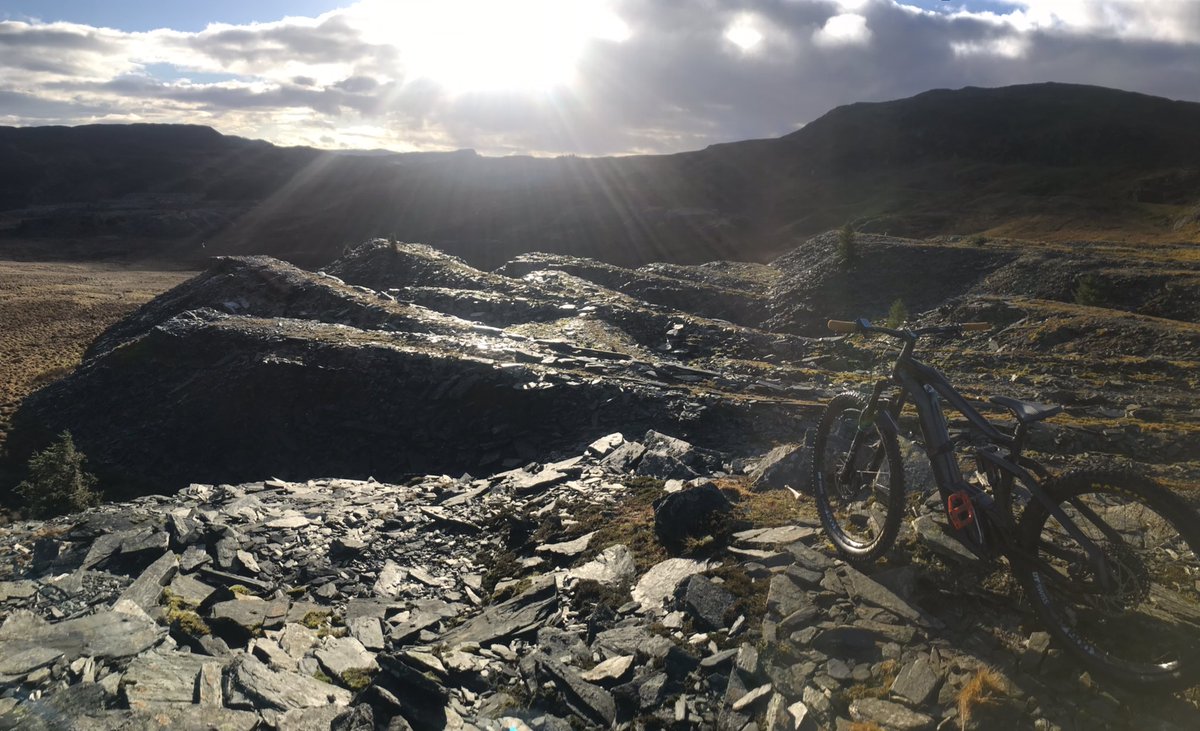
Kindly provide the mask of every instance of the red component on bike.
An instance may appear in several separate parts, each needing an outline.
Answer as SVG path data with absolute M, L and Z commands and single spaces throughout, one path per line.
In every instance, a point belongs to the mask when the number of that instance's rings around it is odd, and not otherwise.
M 947 500 L 947 511 L 949 519 L 955 529 L 960 530 L 975 523 L 975 511 L 969 494 L 963 489 L 950 495 Z

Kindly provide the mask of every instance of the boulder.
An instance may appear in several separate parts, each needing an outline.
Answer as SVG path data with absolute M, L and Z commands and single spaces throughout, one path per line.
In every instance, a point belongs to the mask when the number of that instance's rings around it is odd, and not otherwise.
M 710 482 L 699 486 L 664 495 L 654 501 L 654 525 L 656 534 L 665 546 L 678 546 L 688 537 L 696 538 L 711 535 L 722 530 L 720 519 L 732 510 L 732 505 L 716 485 Z

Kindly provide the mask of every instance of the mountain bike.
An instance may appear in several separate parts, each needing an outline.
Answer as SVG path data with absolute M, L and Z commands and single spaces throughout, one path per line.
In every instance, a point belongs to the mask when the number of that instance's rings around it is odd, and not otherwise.
M 836 333 L 884 335 L 903 343 L 889 378 L 878 380 L 869 396 L 843 392 L 828 403 L 816 433 L 813 457 L 813 488 L 823 528 L 841 556 L 856 566 L 876 560 L 893 545 L 914 494 L 906 497 L 905 472 L 898 440 L 901 411 L 908 402 L 915 406 L 923 448 L 931 467 L 950 532 L 981 560 L 1005 560 L 1036 612 L 1055 639 L 1091 671 L 1130 685 L 1165 689 L 1189 687 L 1200 680 L 1200 517 L 1182 498 L 1134 472 L 1097 470 L 1071 471 L 1056 476 L 1022 452 L 1031 424 L 1059 413 L 1062 408 L 994 395 L 989 401 L 1012 412 L 1016 428 L 1002 430 L 987 420 L 934 368 L 915 359 L 913 350 L 920 339 L 935 336 L 951 338 L 990 329 L 988 322 L 910 329 L 877 327 L 864 318 L 853 322 L 830 320 L 827 326 Z M 948 406 L 966 418 L 968 429 L 951 434 L 943 407 Z

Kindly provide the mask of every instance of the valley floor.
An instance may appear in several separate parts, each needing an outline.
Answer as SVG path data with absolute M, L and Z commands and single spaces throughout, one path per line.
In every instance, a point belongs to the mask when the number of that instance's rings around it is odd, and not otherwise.
M 19 261 L 0 259 L 0 447 L 4 442 L 11 417 L 23 398 L 40 386 L 68 374 L 78 365 L 84 349 L 101 332 L 147 301 L 194 275 L 171 264 L 114 262 Z

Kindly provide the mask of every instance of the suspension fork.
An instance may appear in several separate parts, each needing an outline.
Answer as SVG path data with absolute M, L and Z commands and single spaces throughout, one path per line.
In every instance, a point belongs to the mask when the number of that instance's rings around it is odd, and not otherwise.
M 888 383 L 885 379 L 877 382 L 864 410 L 860 415 L 856 431 L 848 451 L 850 457 L 843 466 L 838 476 L 838 484 L 847 484 L 851 475 L 854 470 L 855 461 L 853 457 L 861 447 L 866 433 L 866 428 L 873 424 L 877 417 L 878 403 L 884 389 Z M 879 454 L 872 456 L 871 470 L 876 470 L 883 457 L 883 450 L 879 450 Z

